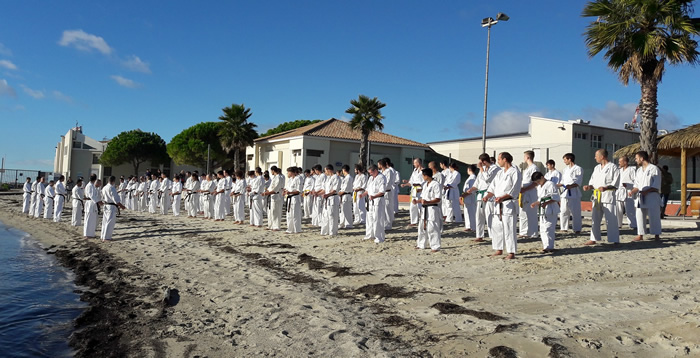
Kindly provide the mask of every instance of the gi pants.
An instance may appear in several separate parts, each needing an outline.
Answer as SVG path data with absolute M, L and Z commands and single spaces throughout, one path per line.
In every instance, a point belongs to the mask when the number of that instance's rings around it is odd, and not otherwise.
M 323 196 L 315 196 L 314 199 L 313 203 L 312 220 L 312 225 L 315 226 L 320 226 L 321 224 L 322 217 L 324 208 L 323 209 L 324 203 L 324 201 Z
M 655 192 L 650 192 L 641 200 L 641 194 L 638 194 L 636 213 L 637 231 L 637 235 L 642 236 L 646 234 L 646 222 L 648 216 L 649 230 L 648 234 L 653 235 L 661 235 L 661 220 L 660 216 L 661 212 L 661 201 L 659 193 Z M 640 202 L 643 200 L 647 207 L 639 207 L 644 205 Z
M 340 227 L 350 229 L 353 227 L 353 210 L 352 206 L 353 204 L 352 197 L 352 193 L 347 193 L 349 194 L 342 195 L 341 199 L 340 218 Z
M 214 201 L 211 194 L 206 193 L 202 195 L 202 205 L 203 203 L 202 209 L 204 217 L 209 219 L 214 217 L 213 209 L 214 207 Z
M 439 250 L 441 246 L 442 216 L 439 203 L 435 206 L 422 206 L 421 215 L 422 213 L 418 226 L 418 237 L 416 247 L 423 250 L 428 242 L 431 250 Z M 425 212 L 427 209 L 427 220 Z
M 279 230 L 281 227 L 281 222 L 283 205 L 282 194 L 271 194 L 269 197 L 270 202 L 268 212 L 268 228 L 272 230 Z
M 45 196 L 44 201 L 45 199 L 44 208 L 44 216 L 43 214 L 44 219 L 49 219 L 53 220 L 54 199 L 48 196 Z
M 384 197 L 380 197 L 369 201 L 369 211 L 367 212 L 366 225 L 366 232 L 365 239 L 370 239 L 374 238 L 376 243 L 385 242 L 385 220 L 386 206 Z
M 485 238 L 485 228 L 489 228 L 489 234 L 491 234 L 492 221 L 493 215 L 494 202 L 492 201 L 483 202 L 482 200 L 478 200 L 476 204 L 476 238 Z M 491 239 L 493 237 L 490 235 Z
M 516 229 L 518 217 L 518 211 L 519 207 L 517 201 L 514 199 L 503 202 L 502 205 L 494 203 L 495 207 L 494 213 L 493 224 L 494 232 L 492 238 L 492 246 L 494 250 L 504 250 L 509 254 L 515 254 L 517 250 L 517 238 Z
M 22 213 L 27 214 L 29 213 L 31 202 L 31 197 L 32 197 L 30 193 L 24 193 L 23 196 L 23 200 Z
M 95 237 L 95 232 L 97 223 L 98 211 L 97 204 L 91 200 L 87 200 L 85 203 L 84 233 L 84 236 L 89 237 Z
M 170 192 L 168 189 L 161 194 L 160 209 L 162 215 L 167 215 L 170 205 L 170 198 L 171 200 Z
M 568 197 L 564 194 L 562 194 L 561 199 L 560 225 L 561 230 L 565 231 L 569 229 L 569 216 L 571 215 L 573 218 L 572 229 L 576 232 L 580 232 L 582 228 L 581 205 L 581 199 L 578 197 Z M 568 189 L 566 192 L 568 193 Z
M 537 191 L 536 188 L 528 191 L 522 194 L 522 207 L 520 208 L 519 223 L 519 234 L 529 237 L 536 237 L 538 232 L 538 219 L 537 215 L 538 209 L 531 207 L 531 204 L 537 200 Z
M 334 195 L 325 199 L 324 208 L 321 223 L 321 235 L 329 235 L 334 236 L 338 234 L 339 218 L 339 199 L 338 195 Z
M 353 203 L 354 220 L 353 223 L 355 225 L 360 224 L 364 224 L 366 221 L 367 210 L 366 207 L 366 197 L 358 197 L 365 192 L 363 191 L 358 191 L 356 195 L 355 201 Z
M 82 223 L 83 207 L 82 203 L 78 200 L 72 200 L 72 208 L 71 225 L 74 226 L 80 226 Z
M 243 195 L 233 196 L 233 205 L 234 221 L 238 221 L 243 222 L 245 219 L 245 196 Z
M 634 203 L 634 199 L 630 198 L 627 198 L 623 201 L 616 201 L 616 213 L 618 220 L 618 226 L 622 228 L 623 222 L 623 217 L 627 215 L 627 222 L 629 227 L 633 229 L 637 227 L 636 216 L 636 209 Z
M 226 215 L 226 207 L 225 192 L 223 193 L 219 193 L 214 196 L 214 219 L 219 220 L 224 220 Z
M 555 236 L 555 232 L 559 211 L 555 212 L 551 212 L 545 211 L 545 213 L 540 216 L 539 224 L 540 236 L 543 245 L 543 249 L 552 250 L 554 249 Z M 548 205 L 559 205 L 555 203 L 552 203 Z
M 65 200 L 64 196 L 62 195 L 58 195 L 57 193 L 54 204 L 54 213 L 53 218 L 54 222 L 60 222 Z
M 616 203 L 600 203 L 594 202 L 592 208 L 592 224 L 590 238 L 591 241 L 601 241 L 601 230 L 603 217 L 605 218 L 607 234 L 607 242 L 618 243 L 619 241 L 619 233 L 618 220 L 616 214 Z
M 28 213 L 30 216 L 34 216 L 36 205 L 37 200 L 37 196 L 36 193 L 31 193 L 30 200 L 30 204 Z
M 385 226 L 385 230 L 391 230 L 393 225 L 394 217 L 393 193 L 390 191 L 385 193 L 384 197 L 385 201 L 385 208 L 384 206 L 385 214 L 384 224 Z
M 45 199 L 41 197 L 41 195 L 40 194 L 37 198 L 37 202 L 35 208 L 34 216 L 37 218 L 41 218 L 43 213 L 44 205 L 44 201 Z
M 258 226 L 262 226 L 263 222 L 263 208 L 264 202 L 263 197 L 259 194 L 251 195 L 252 199 L 252 205 L 250 211 L 251 211 L 250 216 L 251 225 Z
M 178 195 L 173 196 L 172 210 L 174 216 L 178 216 L 180 215 L 181 199 L 181 195 L 178 194 Z
M 422 206 L 418 201 L 421 197 L 415 197 L 411 196 L 410 200 L 409 209 L 410 225 L 416 225 L 423 220 L 420 216 L 422 212 Z M 415 204 L 414 205 L 413 200 L 418 200 Z
M 194 217 L 198 214 L 199 210 L 199 205 L 200 201 L 199 194 L 192 192 L 187 200 L 186 198 L 186 203 L 190 203 L 186 206 L 188 206 L 188 216 Z
M 468 196 L 464 202 L 464 217 L 465 229 L 475 230 L 476 224 L 476 217 L 477 203 L 472 200 L 467 199 L 469 198 Z M 469 195 L 474 195 L 473 193 Z
M 103 216 L 101 230 L 101 236 L 100 236 L 102 240 L 111 240 L 116 220 L 117 207 L 110 205 L 103 205 Z
M 301 224 L 301 199 L 299 195 L 295 195 L 288 198 L 286 216 L 287 228 L 286 233 L 298 233 L 302 231 Z
M 145 212 L 147 210 L 148 206 L 147 193 L 142 193 L 140 197 L 140 210 L 141 212 Z
M 314 200 L 313 202 L 314 197 L 309 195 L 308 193 L 303 196 L 303 200 L 304 218 L 311 218 L 312 216 L 313 206 Z
M 150 193 L 149 211 L 150 213 L 155 214 L 157 211 L 157 204 L 159 200 L 158 197 L 157 193 L 152 193 L 151 195 Z

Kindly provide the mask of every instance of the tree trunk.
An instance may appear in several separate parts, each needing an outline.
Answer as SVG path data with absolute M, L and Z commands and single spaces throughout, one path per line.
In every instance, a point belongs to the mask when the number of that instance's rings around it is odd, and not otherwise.
M 641 96 L 640 109 L 641 121 L 640 144 L 641 150 L 646 151 L 649 155 L 650 163 L 657 164 L 658 160 L 657 147 L 657 128 L 658 106 L 657 96 L 658 82 L 651 74 L 644 71 L 643 77 L 641 83 Z
M 241 148 L 237 147 L 236 148 L 234 151 L 234 171 L 239 169 L 240 165 L 240 149 Z
M 140 162 L 136 161 L 133 162 L 135 176 L 139 177 L 138 176 L 138 171 L 140 166 Z
M 366 170 L 369 164 L 367 161 L 367 153 L 369 137 L 369 131 L 362 130 L 362 136 L 360 148 L 359 158 L 358 163 L 362 164 L 362 165 L 365 169 Z

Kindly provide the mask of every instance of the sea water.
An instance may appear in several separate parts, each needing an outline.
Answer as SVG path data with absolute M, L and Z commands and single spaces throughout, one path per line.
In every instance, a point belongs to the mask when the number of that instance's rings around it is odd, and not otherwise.
M 45 253 L 36 240 L 26 233 L 7 226 L 0 222 L 0 356 L 7 357 L 72 357 L 73 353 L 68 343 L 70 335 L 73 331 L 73 320 L 80 315 L 87 305 L 79 300 L 79 295 L 73 291 L 80 289 L 73 284 L 74 277 L 71 272 L 61 266 L 53 256 Z

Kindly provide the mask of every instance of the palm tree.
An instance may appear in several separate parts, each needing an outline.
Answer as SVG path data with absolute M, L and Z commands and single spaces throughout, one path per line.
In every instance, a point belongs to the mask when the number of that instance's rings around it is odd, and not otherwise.
M 630 79 L 639 83 L 641 87 L 641 98 L 639 108 L 642 119 L 640 138 L 641 149 L 649 152 L 652 162 L 657 163 L 657 128 L 656 121 L 658 114 L 657 89 L 664 73 L 666 62 L 673 65 L 687 63 L 693 65 L 698 63 L 697 43 L 692 37 L 700 33 L 697 20 L 691 18 L 693 0 L 596 0 L 587 3 L 581 16 L 598 18 L 589 25 L 584 33 L 589 55 L 592 57 L 604 51 L 608 66 L 617 73 L 621 82 L 626 86 Z
M 381 113 L 381 109 L 387 105 L 381 102 L 375 97 L 371 99 L 364 95 L 360 95 L 357 100 L 354 99 L 349 102 L 353 105 L 344 112 L 354 115 L 349 123 L 352 130 L 360 130 L 362 136 L 358 163 L 366 167 L 370 163 L 367 163 L 367 154 L 369 138 L 370 133 L 377 130 L 379 131 L 383 130 L 382 118 L 384 119 Z
M 240 163 L 240 154 L 241 150 L 245 151 L 245 148 L 253 145 L 254 139 L 258 137 L 258 132 L 254 129 L 257 125 L 247 120 L 252 116 L 249 108 L 245 108 L 244 104 L 239 105 L 233 104 L 229 107 L 222 108 L 224 114 L 218 118 L 223 121 L 218 133 L 222 147 L 229 155 L 233 150 L 234 156 L 234 170 L 239 169 Z

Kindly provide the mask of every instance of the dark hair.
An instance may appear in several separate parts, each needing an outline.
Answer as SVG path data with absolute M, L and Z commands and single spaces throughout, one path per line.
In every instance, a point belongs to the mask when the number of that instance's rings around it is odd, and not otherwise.
M 364 168 L 362 164 L 357 164 L 356 163 L 355 168 L 358 172 L 362 173 L 364 172 Z
M 313 166 L 313 170 L 321 172 L 323 169 L 323 168 L 320 164 L 316 164 L 318 165 Z
M 501 152 L 499 155 L 509 163 L 512 163 L 513 158 L 511 154 L 507 152 Z
M 608 153 L 606 149 L 599 149 L 596 151 L 599 151 L 604 158 L 607 158 L 608 157 Z
M 649 161 L 649 154 L 645 151 L 639 151 L 634 155 L 641 157 L 643 161 Z
M 482 162 L 490 162 L 490 158 L 492 158 L 486 153 L 482 153 L 484 154 L 479 155 L 478 159 Z
M 549 165 L 555 166 L 555 161 L 551 159 L 550 159 L 546 161 L 546 164 Z
M 544 176 L 541 172 L 535 171 L 531 176 L 531 181 L 535 182 L 536 181 L 543 178 Z
M 454 162 L 450 163 L 450 168 L 452 168 L 456 170 L 458 169 L 458 165 L 457 162 Z
M 530 150 L 526 150 L 528 151 L 524 151 L 524 153 L 529 159 L 534 160 L 535 156 L 535 155 L 534 151 Z
M 624 161 L 625 163 L 629 163 L 629 160 L 627 156 L 623 156 L 618 159 L 620 159 Z
M 219 171 L 215 174 L 220 175 L 222 175 L 223 177 L 224 173 L 222 170 Z
M 244 175 L 243 171 L 239 169 L 239 170 L 234 171 L 237 178 L 242 178 Z
M 63 176 L 62 174 L 59 178 L 60 182 L 61 181 L 65 180 L 64 174 Z
M 256 167 L 255 169 L 255 173 L 258 174 L 262 174 L 262 169 L 260 167 Z
M 387 163 L 386 159 L 383 158 L 379 160 L 378 159 L 377 164 L 378 164 L 385 168 L 388 166 Z
M 325 170 L 329 170 L 334 171 L 334 169 L 333 165 L 329 164 L 325 166 Z
M 343 165 L 341 169 L 342 170 L 348 173 L 350 172 L 350 168 L 349 165 L 345 164 L 347 165 Z
M 439 163 L 446 166 L 446 168 L 449 164 L 447 160 L 443 160 Z
M 575 155 L 572 153 L 567 153 L 563 155 L 563 158 L 569 160 L 573 162 L 575 162 Z
M 248 176 L 253 176 L 255 175 L 255 171 L 248 171 Z
M 90 182 L 93 182 L 97 180 L 97 175 L 95 174 L 91 174 L 90 177 Z
M 432 177 L 433 173 L 434 172 L 430 169 L 424 169 L 423 168 L 422 173 L 425 176 Z
M 373 164 L 369 166 L 368 171 L 374 171 L 378 170 L 378 167 L 375 165 Z
M 110 176 L 109 178 L 109 182 L 110 184 L 115 182 L 116 178 L 115 176 Z
M 41 179 L 39 178 L 42 178 L 41 174 L 40 176 L 39 174 L 36 178 L 37 181 Z
M 292 166 L 293 167 L 288 167 L 287 170 L 287 172 L 295 173 L 296 174 L 297 172 L 297 168 Z
M 666 165 L 662 165 L 664 166 L 662 167 L 664 171 L 668 171 L 669 169 L 670 168 Z
M 189 173 L 191 174 L 190 177 L 192 180 L 199 181 L 199 177 L 197 173 Z
M 476 174 L 478 173 L 478 169 L 476 165 L 472 164 L 468 166 L 468 171 L 469 169 L 472 173 Z
M 303 172 L 306 174 L 311 174 L 311 170 L 307 169 Z

